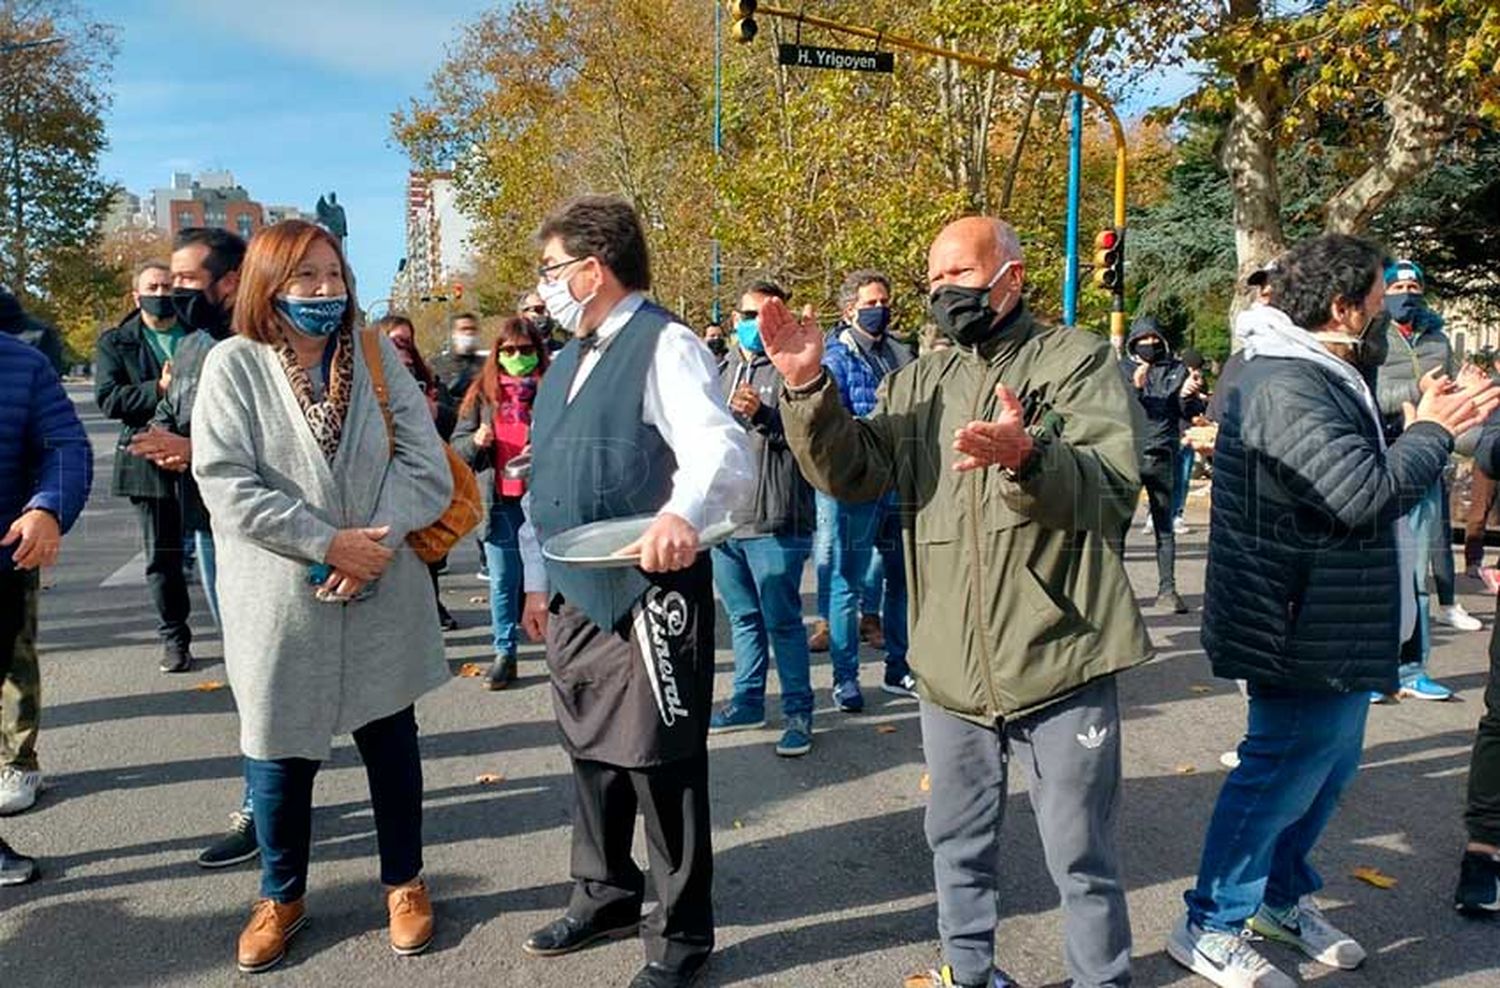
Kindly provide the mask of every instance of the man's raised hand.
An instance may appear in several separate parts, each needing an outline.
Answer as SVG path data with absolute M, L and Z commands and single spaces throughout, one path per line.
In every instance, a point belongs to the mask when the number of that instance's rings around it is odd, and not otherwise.
M 760 307 L 758 319 L 760 335 L 768 357 L 780 373 L 788 387 L 797 388 L 807 386 L 820 375 L 824 347 L 823 335 L 811 306 L 805 306 L 800 319 L 795 318 L 782 300 L 769 297 Z
M 1034 448 L 1034 442 L 1025 427 L 1024 410 L 1016 395 L 1006 385 L 997 385 L 995 392 L 998 403 L 998 414 L 993 421 L 976 420 L 956 430 L 953 448 L 962 457 L 953 464 L 956 471 L 968 471 L 995 466 L 1017 471 L 1029 460 Z

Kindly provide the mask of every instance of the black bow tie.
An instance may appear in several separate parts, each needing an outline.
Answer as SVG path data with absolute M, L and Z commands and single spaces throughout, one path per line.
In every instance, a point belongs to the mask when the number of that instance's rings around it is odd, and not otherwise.
M 586 336 L 579 338 L 580 356 L 587 355 L 589 352 L 599 348 L 601 341 L 596 331 Z

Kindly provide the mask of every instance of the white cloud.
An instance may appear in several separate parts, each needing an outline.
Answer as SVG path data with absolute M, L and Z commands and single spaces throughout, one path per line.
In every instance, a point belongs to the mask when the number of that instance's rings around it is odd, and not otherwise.
M 446 44 L 453 38 L 459 25 L 487 6 L 478 0 L 446 0 L 442 2 L 407 0 L 256 0 L 252 3 L 204 2 L 197 0 L 175 0 L 181 16 L 195 19 L 203 28 L 216 27 L 238 38 L 294 58 L 302 59 L 328 69 L 368 77 L 425 79 L 440 61 Z

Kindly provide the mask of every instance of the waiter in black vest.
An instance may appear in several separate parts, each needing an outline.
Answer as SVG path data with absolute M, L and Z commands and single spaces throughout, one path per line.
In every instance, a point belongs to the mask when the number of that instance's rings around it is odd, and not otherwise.
M 629 984 L 633 988 L 677 988 L 693 981 L 713 948 L 712 871 L 706 736 L 711 711 L 715 609 L 710 558 L 699 546 L 699 530 L 728 516 L 753 490 L 754 470 L 743 429 L 737 426 L 720 397 L 714 357 L 689 328 L 641 294 L 650 288 L 649 258 L 641 226 L 632 205 L 619 198 L 587 196 L 568 201 L 547 218 L 538 235 L 542 253 L 538 291 L 552 316 L 572 337 L 542 380 L 533 409 L 530 517 L 541 540 L 581 524 L 645 514 L 656 518 L 639 542 L 621 553 L 640 553 L 639 568 L 583 569 L 546 561 L 546 592 L 529 576 L 523 624 L 535 638 L 545 637 L 555 709 L 573 765 L 575 788 L 571 870 L 575 886 L 566 914 L 527 939 L 526 951 L 551 957 L 642 931 L 647 963 Z M 631 858 L 637 808 L 645 814 L 650 872 L 659 905 L 642 921 L 644 877 Z

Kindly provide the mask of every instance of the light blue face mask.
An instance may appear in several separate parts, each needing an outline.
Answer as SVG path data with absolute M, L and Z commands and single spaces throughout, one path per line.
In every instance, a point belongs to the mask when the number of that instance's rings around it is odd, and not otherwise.
M 737 322 L 735 328 L 736 336 L 739 343 L 744 349 L 753 353 L 764 353 L 764 348 L 761 338 L 757 319 L 742 319 Z
M 325 338 L 334 334 L 342 324 L 348 305 L 348 296 L 339 296 L 319 298 L 304 298 L 289 296 L 278 296 L 275 300 L 276 308 L 292 322 L 293 327 L 305 335 L 317 338 Z

